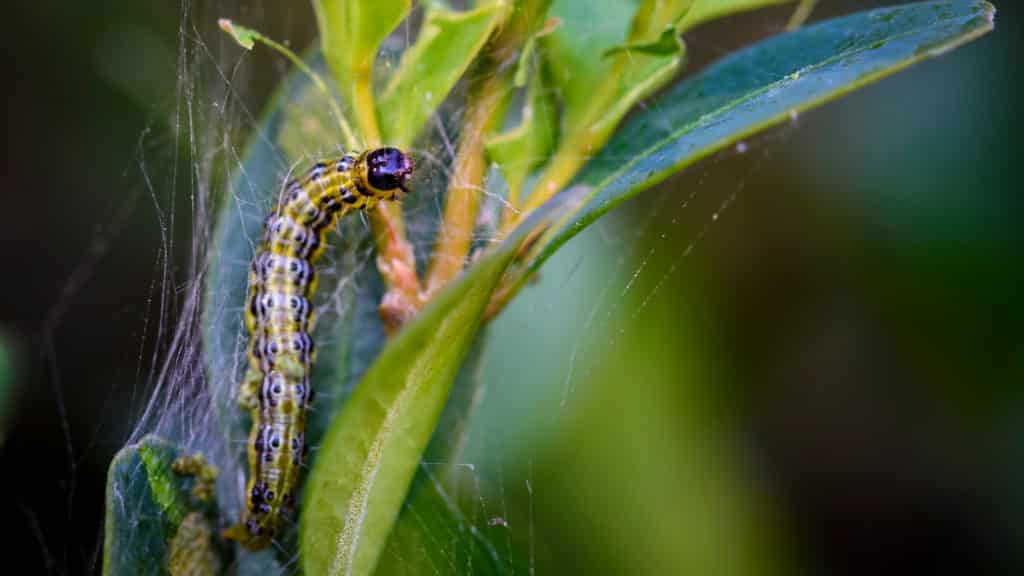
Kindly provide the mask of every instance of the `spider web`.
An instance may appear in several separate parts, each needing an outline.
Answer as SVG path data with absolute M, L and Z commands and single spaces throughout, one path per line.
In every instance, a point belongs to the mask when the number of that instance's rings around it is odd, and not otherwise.
M 574 240 L 545 266 L 540 283 L 527 289 L 489 329 L 461 373 L 449 408 L 421 466 L 381 563 L 391 571 L 410 573 L 535 573 L 550 553 L 539 540 L 537 501 L 544 501 L 533 461 L 544 458 L 545 437 L 564 435 L 595 392 L 593 379 L 633 330 L 643 329 L 645 310 L 660 297 L 745 190 L 743 179 L 730 183 L 731 191 L 704 196 L 703 176 L 687 175 L 682 192 L 671 182 L 635 207 L 600 222 Z M 168 118 L 174 141 L 153 141 L 149 129 L 140 135 L 136 165 L 144 194 L 158 216 L 162 249 L 154 263 L 153 312 L 144 319 L 143 332 L 158 350 L 151 354 L 139 346 L 137 403 L 127 444 L 152 433 L 175 441 L 185 452 L 202 453 L 220 469 L 217 494 L 224 524 L 232 523 L 242 507 L 247 416 L 230 402 L 245 369 L 245 334 L 238 288 L 209 287 L 211 251 L 217 250 L 217 220 L 224 205 L 238 209 L 242 222 L 260 222 L 275 200 L 277 189 L 266 187 L 320 157 L 336 155 L 341 149 L 312 145 L 291 158 L 267 130 L 260 96 L 253 95 L 260 66 L 269 67 L 280 80 L 287 71 L 273 55 L 242 53 L 214 27 L 217 17 L 228 16 L 274 35 L 261 19 L 273 11 L 269 5 L 210 6 L 181 2 L 175 102 Z M 382 291 L 365 218 L 351 217 L 329 238 L 330 248 L 319 263 L 320 287 L 314 303 L 319 314 L 314 337 L 320 350 L 315 379 L 341 383 L 333 389 L 320 389 L 310 427 L 322 430 L 385 341 L 375 309 Z M 422 271 L 439 228 L 462 108 L 457 96 L 444 103 L 413 152 L 418 157 L 416 191 L 404 207 L 409 235 Z M 492 169 L 474 242 L 479 249 L 498 239 L 492 227 L 503 203 L 501 177 Z M 393 69 L 402 50 L 414 37 L 418 12 L 389 39 L 378 69 Z M 298 573 L 294 526 L 262 558 L 272 556 L 281 573 Z M 763 137 L 718 156 L 699 173 L 734 155 L 768 156 Z M 255 175 L 247 141 L 270 151 Z M 157 170 L 151 152 L 172 150 L 168 170 Z M 227 350 L 225 363 L 206 365 L 210 349 Z M 236 326 L 211 338 L 203 323 Z M 243 574 L 253 559 L 242 553 L 233 569 Z M 239 258 L 224 265 L 243 274 L 250 262 Z M 256 226 L 246 230 L 246 240 L 254 247 L 261 231 Z M 700 45 L 711 53 L 727 51 L 724 46 Z M 312 27 L 309 13 L 294 18 Z M 778 32 L 782 19 L 764 33 Z M 769 138 L 785 137 L 785 128 Z

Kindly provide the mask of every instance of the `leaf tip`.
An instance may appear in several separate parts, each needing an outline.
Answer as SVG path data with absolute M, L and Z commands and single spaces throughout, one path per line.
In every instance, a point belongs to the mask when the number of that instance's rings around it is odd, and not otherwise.
M 224 18 L 218 19 L 218 25 L 221 29 L 232 37 L 239 45 L 247 50 L 251 50 L 254 46 L 254 40 L 255 32 L 249 29 L 240 26 L 236 26 L 230 19 Z

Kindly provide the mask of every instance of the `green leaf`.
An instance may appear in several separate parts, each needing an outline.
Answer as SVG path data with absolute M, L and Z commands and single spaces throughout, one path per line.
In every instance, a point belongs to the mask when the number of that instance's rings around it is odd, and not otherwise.
M 527 38 L 517 62 L 516 71 L 513 78 L 513 85 L 518 88 L 526 86 L 527 80 L 529 73 L 529 66 L 536 48 L 537 36 L 532 35 Z
M 666 84 L 683 65 L 683 43 L 675 35 L 675 25 L 690 8 L 691 0 L 642 0 L 639 5 L 623 0 L 605 0 L 592 4 L 561 0 L 552 5 L 552 13 L 564 22 L 544 41 L 546 68 L 562 98 L 561 139 L 551 159 L 536 181 L 533 192 L 522 206 L 528 213 L 564 187 L 588 157 L 603 146 L 621 120 L 635 104 Z M 603 14 L 594 31 L 593 11 Z M 627 46 L 646 46 L 646 51 L 632 51 Z M 610 51 L 613 57 L 602 57 Z M 674 50 L 666 50 L 674 42 Z M 651 46 L 662 48 L 653 52 Z
M 528 27 L 536 29 L 529 33 L 523 45 L 517 60 L 516 71 L 514 75 L 514 86 L 521 87 L 526 85 L 529 72 L 529 67 L 532 62 L 538 39 L 549 34 L 561 25 L 561 20 L 555 16 L 544 21 L 539 20 L 547 13 L 552 0 L 540 0 L 528 8 L 535 10 L 533 20 L 528 23 Z
M 626 59 L 629 65 L 623 66 L 619 80 L 619 85 L 613 99 L 600 108 L 591 108 L 588 120 L 588 130 L 594 137 L 593 143 L 599 145 L 604 143 L 628 112 L 639 102 L 669 82 L 682 66 L 685 53 L 685 47 L 674 28 L 668 27 L 657 41 L 633 44 L 642 48 L 637 52 L 628 48 L 612 49 L 621 51 L 619 57 Z
M 252 50 L 256 41 L 261 35 L 256 31 L 246 27 L 233 23 L 230 19 L 218 19 L 218 24 L 221 29 L 232 37 L 239 45 L 247 50 Z
M 171 468 L 173 461 L 183 454 L 177 446 L 156 436 L 146 436 L 136 444 L 128 445 L 118 452 L 109 466 L 106 494 L 106 507 L 103 573 L 107 575 L 128 574 L 167 574 L 171 544 L 184 520 L 197 511 L 190 506 L 189 494 L 193 480 L 175 475 Z
M 396 576 L 428 573 L 440 575 L 466 573 L 469 566 L 473 574 L 512 574 L 511 561 L 506 550 L 501 550 L 493 543 L 506 541 L 508 528 L 477 518 L 480 513 L 475 471 L 472 467 L 436 466 L 421 461 L 414 482 L 399 519 L 392 531 L 383 554 L 374 572 L 375 576 Z
M 318 23 L 322 51 L 346 102 L 355 102 L 354 93 L 358 79 L 369 80 L 380 45 L 411 11 L 411 0 L 314 0 L 313 4 Z
M 555 86 L 559 89 L 566 112 L 581 110 L 594 90 L 609 73 L 610 63 L 598 57 L 603 52 L 626 41 L 629 23 L 632 18 L 635 7 L 633 3 L 622 0 L 610 0 L 589 4 L 568 0 L 554 0 L 549 13 L 561 20 L 561 25 L 541 40 L 545 56 Z M 595 13 L 601 14 L 601 18 L 593 18 Z M 576 124 L 566 120 L 566 124 Z
M 561 93 L 564 107 L 563 124 L 568 127 L 583 127 L 594 123 L 597 114 L 606 108 L 606 104 L 624 97 L 634 101 L 650 92 L 637 92 L 629 82 L 621 79 L 621 64 L 602 57 L 605 52 L 627 44 L 646 44 L 657 40 L 667 26 L 675 22 L 679 14 L 685 13 L 689 6 L 689 0 L 677 0 L 668 3 L 671 15 L 660 18 L 659 26 L 653 31 L 647 29 L 651 24 L 638 25 L 634 20 L 635 15 L 648 12 L 655 1 L 645 0 L 638 6 L 634 0 L 603 0 L 591 3 L 568 0 L 555 0 L 549 12 L 561 20 L 561 25 L 543 40 L 548 66 L 555 84 Z M 635 80 L 643 80 L 652 75 L 666 77 L 665 69 L 675 70 L 679 64 L 676 54 L 658 57 L 644 55 L 630 63 L 631 68 L 643 70 L 631 77 Z M 613 89 L 600 89 L 607 84 L 613 85 Z M 601 18 L 594 18 L 595 12 Z
M 660 56 L 670 56 L 679 53 L 682 49 L 682 45 L 677 32 L 673 26 L 668 26 L 658 39 L 652 42 L 631 43 L 614 47 L 604 52 L 602 56 L 606 58 L 622 52 L 630 52 Z
M 501 2 L 491 2 L 469 11 L 460 12 L 431 7 L 427 12 L 425 20 L 415 44 L 404 53 L 398 68 L 378 102 L 382 133 L 386 142 L 401 147 L 408 147 L 423 127 L 426 121 L 442 102 L 485 44 L 506 10 Z
M 555 250 L 610 209 L 693 163 L 748 136 L 785 121 L 796 114 L 881 79 L 919 61 L 942 54 L 992 30 L 994 9 L 990 3 L 974 0 L 956 0 L 913 4 L 869 11 L 831 20 L 768 39 L 734 54 L 665 92 L 629 121 L 586 166 L 575 180 L 575 188 L 587 195 L 581 209 L 558 225 L 547 242 L 542 243 L 529 269 L 536 270 Z
M 692 8 L 685 16 L 679 26 L 680 31 L 685 31 L 705 22 L 742 12 L 770 6 L 797 2 L 794 0 L 695 0 Z
M 411 11 L 411 0 L 315 0 L 314 5 L 319 24 L 322 49 L 329 66 L 335 73 L 336 77 L 348 77 L 347 72 L 358 71 L 368 72 L 372 69 L 378 48 L 383 41 Z
M 485 145 L 488 156 L 501 170 L 510 190 L 520 190 L 530 172 L 539 165 L 548 155 L 554 144 L 558 128 L 558 110 L 551 91 L 545 88 L 542 75 L 536 73 L 531 80 L 527 96 L 527 102 L 522 111 L 522 116 L 518 125 L 512 129 L 487 139 Z
M 473 420 L 484 396 L 483 361 L 489 347 L 489 335 L 481 331 L 473 347 L 464 360 L 430 442 L 423 454 L 399 516 L 388 537 L 386 546 L 373 573 L 377 576 L 393 574 L 445 573 L 443 567 L 473 565 L 475 573 L 487 573 L 486 566 L 496 564 L 492 546 L 471 531 L 457 529 L 465 523 L 460 511 L 473 508 L 477 493 L 465 485 L 475 478 L 472 466 L 463 465 Z M 465 559 L 472 554 L 471 562 Z
M 563 203 L 535 214 L 513 235 L 478 261 L 475 266 L 443 291 L 387 345 L 348 400 L 325 437 L 310 474 L 304 499 L 300 536 L 304 571 L 313 574 L 369 574 L 376 564 L 435 426 L 448 398 L 452 383 L 475 337 L 492 292 L 530 232 L 546 225 L 565 209 Z

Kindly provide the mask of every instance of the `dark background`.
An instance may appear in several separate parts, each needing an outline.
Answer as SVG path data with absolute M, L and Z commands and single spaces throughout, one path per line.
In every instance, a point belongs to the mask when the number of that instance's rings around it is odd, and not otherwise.
M 661 462 L 678 445 L 740 456 L 713 482 L 739 486 L 758 521 L 743 533 L 756 545 L 744 572 L 873 573 L 1015 573 L 1024 567 L 1018 547 L 1024 514 L 1024 353 L 1019 188 L 1016 184 L 1022 95 L 1020 6 L 999 1 L 995 32 L 955 52 L 922 64 L 753 140 L 745 153 L 729 152 L 696 166 L 622 209 L 590 235 L 611 234 L 608 269 L 595 289 L 622 285 L 641 270 L 628 294 L 598 309 L 611 318 L 583 343 L 584 353 L 618 366 L 592 378 L 586 411 L 561 414 L 547 443 L 506 455 L 512 471 L 528 460 L 537 507 L 538 572 L 615 571 L 638 536 L 618 510 L 596 506 L 606 495 L 633 485 L 686 493 L 688 480 L 645 470 L 649 484 L 609 473 L 628 455 L 639 463 Z M 186 5 L 109 1 L 12 4 L 5 50 L 8 146 L 3 158 L 5 279 L 0 288 L 0 331 L 15 353 L 17 387 L 0 456 L 0 512 L 15 534 L 5 542 L 9 562 L 26 573 L 90 571 L 100 550 L 106 465 L 133 428 L 152 368 L 177 309 L 175 296 L 190 251 L 192 162 L 186 113 L 192 108 L 200 122 L 217 116 L 205 97 L 228 77 L 242 107 L 256 114 L 287 66 L 259 49 L 238 65 L 212 23 L 228 15 L 302 48 L 315 34 L 308 6 L 280 7 L 274 2 Z M 774 8 L 689 33 L 692 70 L 738 46 L 777 31 L 788 13 Z M 658 497 L 660 509 L 637 524 L 672 539 L 694 537 L 670 519 L 693 514 L 692 502 Z M 665 355 L 685 348 L 702 368 L 700 381 L 659 366 Z M 660 434 L 648 408 L 666 406 L 665 422 L 707 423 L 703 436 L 693 436 L 694 424 Z M 866 6 L 863 2 L 823 0 L 815 19 Z M 579 324 L 578 316 L 553 314 L 544 322 Z M 563 520 L 571 517 L 591 520 L 567 532 Z M 679 201 L 696 188 L 700 196 L 685 209 Z M 225 133 L 242 143 L 248 125 Z M 698 238 L 692 256 L 681 259 L 681 249 Z M 736 195 L 712 226 L 712 212 Z M 600 444 L 592 458 L 581 443 Z M 165 261 L 175 282 L 164 283 Z

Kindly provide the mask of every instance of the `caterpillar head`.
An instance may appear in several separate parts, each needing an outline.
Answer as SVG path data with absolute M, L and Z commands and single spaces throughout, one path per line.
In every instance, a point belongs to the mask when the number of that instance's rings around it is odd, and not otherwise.
M 408 187 L 414 171 L 414 163 L 411 157 L 395 148 L 386 147 L 372 150 L 365 153 L 360 164 L 362 180 L 371 194 L 379 198 L 392 200 L 409 191 Z

